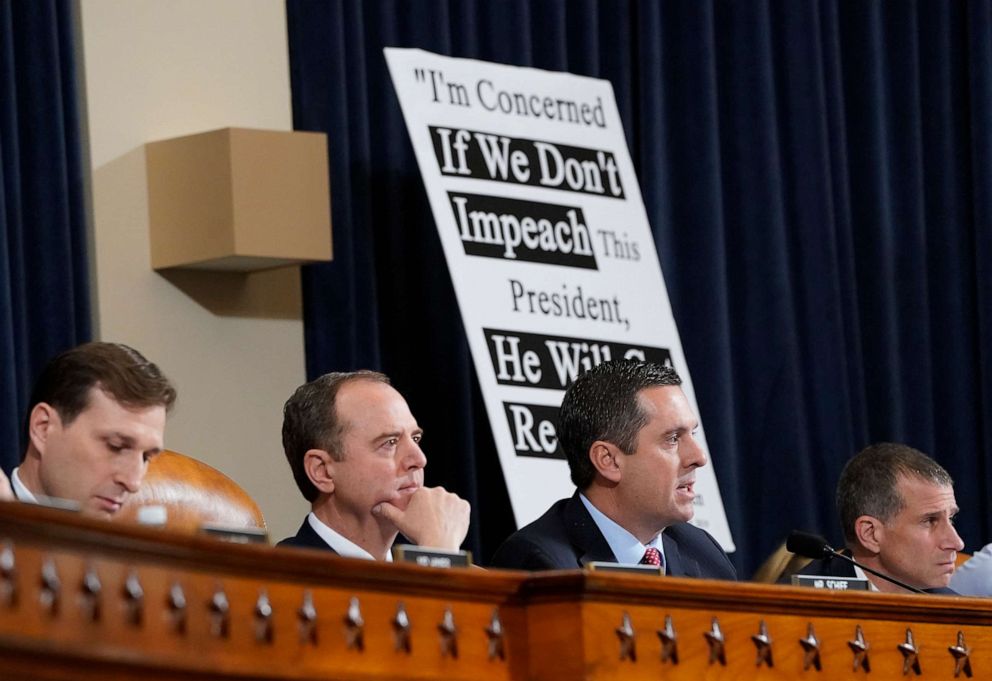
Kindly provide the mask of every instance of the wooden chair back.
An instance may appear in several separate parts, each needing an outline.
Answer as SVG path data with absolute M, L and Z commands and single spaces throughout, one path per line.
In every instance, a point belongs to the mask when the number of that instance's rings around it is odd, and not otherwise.
M 794 574 L 810 563 L 810 559 L 791 553 L 782 542 L 757 570 L 752 578 L 752 581 L 769 584 L 775 584 L 785 577 Z
M 200 532 L 204 525 L 218 525 L 233 529 L 265 529 L 266 525 L 259 506 L 237 483 L 220 471 L 193 458 L 174 451 L 166 450 L 153 458 L 139 491 L 127 500 L 117 517 L 125 521 L 137 522 L 141 507 L 163 507 L 166 512 L 165 528 L 179 532 L 193 534 Z

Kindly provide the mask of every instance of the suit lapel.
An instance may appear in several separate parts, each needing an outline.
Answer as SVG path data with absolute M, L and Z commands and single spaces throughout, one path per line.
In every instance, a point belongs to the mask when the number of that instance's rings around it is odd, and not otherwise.
M 322 537 L 314 530 L 309 521 L 309 517 L 304 519 L 296 538 L 305 546 L 315 548 L 328 550 L 334 553 L 337 553 L 330 545 L 326 543 Z
M 828 574 L 847 577 L 857 577 L 857 572 L 854 565 L 847 561 L 831 556 L 827 561 L 829 571 Z M 851 555 L 846 549 L 842 552 L 846 555 Z
M 677 542 L 675 541 L 666 529 L 662 535 L 662 543 L 665 555 L 666 570 L 666 574 L 670 576 L 696 576 L 697 570 L 690 570 L 690 567 L 695 567 L 695 561 L 688 561 L 691 565 L 683 563 Z
M 576 492 L 569 500 L 566 505 L 564 515 L 565 524 L 569 539 L 575 549 L 580 564 L 584 566 L 590 562 L 600 561 L 605 562 L 616 562 L 615 556 Z

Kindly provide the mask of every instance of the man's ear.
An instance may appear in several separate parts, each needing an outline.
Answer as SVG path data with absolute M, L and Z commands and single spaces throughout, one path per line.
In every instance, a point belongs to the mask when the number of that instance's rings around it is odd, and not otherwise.
M 616 445 L 608 442 L 596 440 L 591 446 L 589 452 L 590 462 L 600 476 L 612 483 L 619 483 L 622 477 L 622 463 L 621 458 L 623 454 Z
M 313 485 L 323 494 L 331 494 L 334 490 L 334 460 L 326 450 L 310 449 L 304 455 L 304 469 Z
M 876 554 L 880 552 L 881 548 L 881 544 L 884 540 L 884 527 L 879 519 L 868 515 L 859 516 L 855 521 L 854 526 L 855 535 L 862 546 L 869 551 Z
M 40 454 L 44 453 L 52 427 L 61 424 L 61 420 L 56 409 L 47 403 L 41 402 L 34 406 L 29 416 L 28 425 L 28 432 L 30 444 Z

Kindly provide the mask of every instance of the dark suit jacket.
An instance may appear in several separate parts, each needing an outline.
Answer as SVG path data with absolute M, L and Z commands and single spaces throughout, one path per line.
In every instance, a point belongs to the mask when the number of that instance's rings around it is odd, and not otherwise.
M 853 565 L 847 561 L 833 556 L 829 556 L 822 559 L 816 559 L 800 570 L 795 574 L 821 576 L 856 577 L 857 574 Z M 925 589 L 926 593 L 941 595 L 960 595 L 946 586 L 930 589 Z M 783 577 L 782 581 L 789 582 L 788 577 Z
M 276 546 L 284 546 L 325 550 L 329 551 L 337 555 L 337 552 L 320 537 L 310 524 L 308 515 L 304 520 L 300 528 L 295 536 L 286 538 L 278 542 Z M 412 543 L 401 534 L 398 534 L 395 543 L 402 544 L 408 544 Z
M 592 561 L 616 562 L 616 558 L 604 537 L 576 493 L 571 498 L 558 501 L 540 518 L 511 535 L 497 551 L 492 560 L 493 567 L 533 570 L 579 568 Z M 708 533 L 687 523 L 679 523 L 666 529 L 662 535 L 667 575 L 737 580 L 736 572 L 725 553 Z
M 319 549 L 326 550 L 336 554 L 337 552 L 322 539 L 312 527 L 309 522 L 308 517 L 303 522 L 300 528 L 295 536 L 286 538 L 278 542 L 277 546 L 284 546 Z

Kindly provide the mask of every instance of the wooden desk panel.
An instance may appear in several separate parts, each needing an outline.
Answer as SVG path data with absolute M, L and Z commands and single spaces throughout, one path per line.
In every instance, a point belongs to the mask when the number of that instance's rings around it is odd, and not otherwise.
M 15 562 L 16 601 L 11 605 L 0 599 L 0 654 L 4 680 L 8 672 L 32 679 L 160 678 L 305 679 L 433 678 L 507 680 L 518 653 L 507 640 L 503 658 L 490 658 L 488 629 L 497 608 L 503 627 L 520 627 L 524 623 L 522 606 L 513 602 L 521 576 L 487 574 L 475 569 L 440 571 L 409 565 L 374 565 L 315 552 L 223 543 L 209 538 L 173 536 L 154 530 L 116 526 L 25 505 L 6 505 L 0 509 L 0 551 L 11 549 Z M 46 562 L 55 567 L 60 585 L 56 607 L 45 607 L 41 574 Z M 100 577 L 99 616 L 94 621 L 81 584 L 88 569 Z M 402 605 L 410 622 L 409 652 L 397 649 L 392 623 Z M 456 650 L 443 650 L 440 626 L 449 610 L 457 631 Z M 140 617 L 136 620 L 124 587 L 133 574 L 142 590 Z M 345 621 L 354 598 L 364 625 L 358 638 Z M 268 632 L 255 610 L 263 593 L 272 610 Z M 307 628 L 299 613 L 308 599 L 317 615 L 312 629 Z M 170 593 L 177 584 L 183 593 L 185 612 L 170 607 Z M 226 618 L 212 603 L 227 602 Z
M 378 679 L 520 681 L 703 679 L 953 679 L 957 661 L 949 650 L 962 632 L 974 678 L 992 678 L 992 605 L 981 599 L 828 592 L 788 587 L 602 573 L 565 572 L 534 574 L 466 569 L 443 570 L 348 560 L 318 552 L 234 544 L 94 521 L 51 509 L 0 503 L 0 680 L 191 679 L 336 679 L 355 681 Z M 810 667 L 801 643 L 811 624 L 819 641 L 821 671 Z M 855 668 L 851 642 L 859 625 L 868 645 L 869 670 Z M 394 620 L 401 605 L 410 620 L 409 651 L 398 649 Z M 902 645 L 910 629 L 918 649 L 919 675 L 910 667 L 905 677 Z M 661 636 L 669 617 L 676 637 L 676 657 L 664 660 Z M 724 639 L 723 662 L 706 640 L 715 620 Z M 771 655 L 760 659 L 754 640 L 764 622 Z M 355 598 L 363 624 L 360 638 L 346 620 Z M 83 585 L 89 572 L 99 578 L 99 596 L 87 596 Z M 440 628 L 448 612 L 454 621 L 454 650 Z M 42 579 L 54 569 L 59 584 L 54 602 Z M 124 592 L 130 578 L 140 584 L 140 608 Z M 309 601 L 317 615 L 311 629 L 299 613 Z M 502 656 L 492 631 L 495 612 L 503 629 Z M 257 615 L 261 596 L 272 610 L 268 621 Z M 178 610 L 171 604 L 177 584 L 186 606 Z M 4 596 L 7 585 L 16 587 L 13 603 Z M 3 568 L 12 555 L 14 571 Z
M 984 599 L 826 591 L 784 586 L 636 576 L 604 573 L 561 573 L 536 574 L 520 586 L 531 622 L 529 641 L 531 678 L 552 681 L 571 679 L 748 679 L 841 678 L 902 679 L 904 656 L 899 649 L 911 629 L 917 650 L 921 676 L 910 669 L 908 678 L 955 679 L 956 659 L 948 649 L 957 645 L 958 632 L 963 633 L 974 678 L 992 678 L 992 605 Z M 805 652 L 800 640 L 806 638 L 810 624 L 819 643 L 820 671 L 804 668 Z M 869 672 L 854 669 L 854 654 L 848 642 L 854 640 L 859 624 L 868 647 Z M 663 629 L 669 616 L 676 636 L 677 663 L 662 660 L 663 644 L 658 632 Z M 724 663 L 714 659 L 705 633 L 713 630 L 714 618 L 724 639 Z M 763 622 L 770 644 L 770 660 L 759 660 L 755 638 L 760 635 Z M 625 615 L 633 632 L 633 658 L 624 644 Z M 539 628 L 534 620 L 563 622 L 566 627 Z M 571 654 L 534 655 L 540 651 L 577 651 Z

